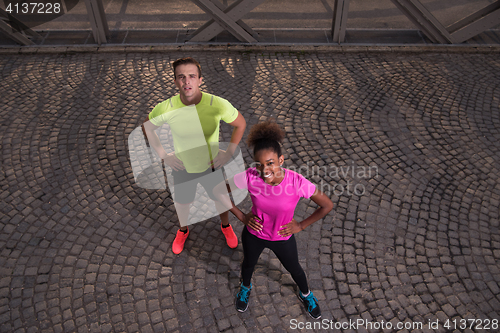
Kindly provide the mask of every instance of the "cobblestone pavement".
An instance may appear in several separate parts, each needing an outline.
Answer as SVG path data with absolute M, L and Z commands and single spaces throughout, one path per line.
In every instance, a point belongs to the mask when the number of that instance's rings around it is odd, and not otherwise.
M 312 53 L 192 52 L 202 65 L 205 79 L 204 90 L 227 98 L 240 110 L 250 125 L 273 116 L 286 130 L 286 167 L 298 170 L 321 187 L 334 201 L 336 211 L 297 235 L 300 259 L 323 312 L 322 328 L 344 327 L 343 332 L 495 332 L 500 318 L 500 246 L 499 223 L 500 189 L 500 62 L 497 54 L 401 53 Z M 186 53 L 92 53 L 0 56 L 1 219 L 0 228 L 0 332 L 267 332 L 296 331 L 313 323 L 295 295 L 296 287 L 273 253 L 264 252 L 255 271 L 249 310 L 240 315 L 233 304 L 238 285 L 242 248 L 227 248 L 217 218 L 194 225 L 184 250 L 178 257 L 170 250 L 178 222 L 169 192 L 144 190 L 135 185 L 127 149 L 127 138 L 156 103 L 175 92 L 168 63 Z M 296 213 L 299 220 L 313 211 L 315 205 L 301 200 Z M 222 125 L 222 138 L 229 139 L 231 127 Z M 365 326 L 346 326 L 360 318 L 366 320 Z M 249 151 L 242 142 L 245 161 L 251 163 Z M 243 226 L 232 218 L 238 235 Z M 240 207 L 250 209 L 248 197 Z M 464 330 L 462 319 L 471 319 Z

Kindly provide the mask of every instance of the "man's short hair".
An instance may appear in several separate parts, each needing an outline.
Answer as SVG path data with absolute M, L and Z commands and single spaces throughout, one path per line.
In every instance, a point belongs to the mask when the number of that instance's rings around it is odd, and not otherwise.
M 176 78 L 176 74 L 175 72 L 176 68 L 180 65 L 189 64 L 193 64 L 197 66 L 198 70 L 198 74 L 201 79 L 201 67 L 198 61 L 191 57 L 186 57 L 178 59 L 172 63 L 172 65 L 174 73 L 174 79 Z

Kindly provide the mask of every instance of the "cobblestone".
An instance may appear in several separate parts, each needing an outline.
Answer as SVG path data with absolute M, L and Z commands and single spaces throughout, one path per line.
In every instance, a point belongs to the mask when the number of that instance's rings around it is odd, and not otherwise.
M 430 320 L 500 319 L 500 245 L 499 226 L 500 180 L 500 64 L 497 53 L 369 53 L 224 52 L 189 53 L 201 62 L 205 82 L 201 89 L 225 97 L 242 112 L 249 125 L 273 117 L 286 130 L 285 166 L 300 170 L 334 200 L 336 211 L 297 235 L 300 260 L 323 310 L 323 318 L 335 322 L 362 319 L 374 322 L 426 323 Z M 291 320 L 311 321 L 297 298 L 294 282 L 270 251 L 263 252 L 255 273 L 249 310 L 241 315 L 234 309 L 233 298 L 238 288 L 242 248 L 227 249 L 216 218 L 193 226 L 185 250 L 176 257 L 170 249 L 178 223 L 169 192 L 144 190 L 135 184 L 128 156 L 127 138 L 155 104 L 176 92 L 169 66 L 182 53 L 100 53 L 0 55 L 0 141 L 2 157 L 0 184 L 0 332 L 272 332 L 291 331 Z M 296 214 L 300 219 L 314 211 L 315 203 L 300 201 Z M 241 142 L 245 162 L 252 163 L 251 151 Z M 221 130 L 222 139 L 228 141 L 232 131 L 224 124 Z M 233 220 L 233 228 L 240 235 L 243 226 Z M 246 211 L 251 207 L 248 197 L 240 206 Z M 360 327 L 357 332 L 372 332 Z

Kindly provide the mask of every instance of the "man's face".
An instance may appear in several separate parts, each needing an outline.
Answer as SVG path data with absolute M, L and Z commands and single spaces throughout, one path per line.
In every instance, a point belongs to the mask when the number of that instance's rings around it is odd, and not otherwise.
M 193 64 L 184 64 L 178 66 L 175 71 L 175 83 L 180 92 L 184 99 L 189 100 L 197 97 L 201 93 L 199 88 L 202 83 L 202 79 L 199 75 L 197 66 Z

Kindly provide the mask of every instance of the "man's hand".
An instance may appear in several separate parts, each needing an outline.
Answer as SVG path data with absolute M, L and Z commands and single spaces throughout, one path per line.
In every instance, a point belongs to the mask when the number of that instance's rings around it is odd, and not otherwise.
M 221 150 L 219 150 L 219 152 L 215 158 L 211 161 L 210 160 L 209 164 L 213 165 L 214 168 L 217 169 L 223 166 L 230 160 L 232 156 L 229 152 Z
M 303 230 L 299 222 L 292 218 L 292 220 L 288 223 L 282 226 L 282 227 L 278 232 L 279 235 L 283 237 L 287 237 L 299 232 Z
M 177 171 L 184 170 L 185 168 L 182 161 L 178 159 L 175 155 L 175 153 L 171 153 L 163 156 L 162 158 L 168 166 L 170 166 L 173 170 Z
M 262 225 L 261 220 L 257 217 L 251 212 L 250 212 L 244 216 L 243 223 L 248 226 L 254 230 L 259 232 L 262 231 Z

